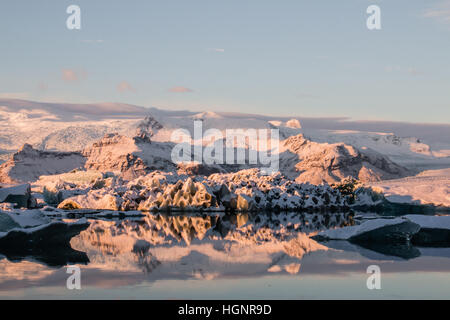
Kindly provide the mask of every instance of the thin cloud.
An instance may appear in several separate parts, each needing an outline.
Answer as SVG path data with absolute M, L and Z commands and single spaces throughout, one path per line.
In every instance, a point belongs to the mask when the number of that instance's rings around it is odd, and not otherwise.
M 42 92 L 45 91 L 49 90 L 48 89 L 48 84 L 43 82 L 41 82 L 37 85 L 37 89 Z
M 386 66 L 385 69 L 385 71 L 389 73 L 397 71 L 401 71 L 401 67 L 399 66 Z
M 429 18 L 434 19 L 442 23 L 445 23 L 450 24 L 450 0 L 444 0 L 439 3 L 436 7 L 426 10 L 424 14 L 422 15 L 426 18 Z
M 82 71 L 78 71 L 73 69 L 62 69 L 62 79 L 66 82 L 70 83 L 72 82 L 76 82 L 85 79 L 87 75 L 86 72 Z
M 407 71 L 410 75 L 415 76 L 421 75 L 424 73 L 420 71 L 419 72 L 416 68 L 412 67 L 409 67 L 407 70 Z
M 117 85 L 117 89 L 118 91 L 123 93 L 124 92 L 135 92 L 135 89 L 126 81 L 122 81 Z
M 101 39 L 96 40 L 86 39 L 85 40 L 81 40 L 81 42 L 86 43 L 102 43 L 105 41 Z
M 221 53 L 225 52 L 225 49 L 221 48 L 208 48 L 207 50 L 211 52 L 216 52 Z
M 176 93 L 186 93 L 193 92 L 193 90 L 186 87 L 181 86 L 177 86 L 172 88 L 171 89 L 170 87 L 169 92 Z
M 398 72 L 402 73 L 406 73 L 412 76 L 418 76 L 423 75 L 423 72 L 419 70 L 418 70 L 414 67 L 410 67 L 406 68 L 399 66 L 388 66 L 386 67 L 385 68 L 385 72 L 390 73 Z

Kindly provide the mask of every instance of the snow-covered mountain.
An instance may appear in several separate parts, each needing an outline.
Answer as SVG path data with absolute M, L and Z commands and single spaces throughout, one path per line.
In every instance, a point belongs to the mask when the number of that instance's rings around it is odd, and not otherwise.
M 82 167 L 104 171 L 135 172 L 147 172 L 154 169 L 171 170 L 175 168 L 170 158 L 170 152 L 173 145 L 170 140 L 175 129 L 185 129 L 194 134 L 194 121 L 201 121 L 203 132 L 213 128 L 223 132 L 229 129 L 279 129 L 282 148 L 280 156 L 281 169 L 284 174 L 298 181 L 331 182 L 337 181 L 346 176 L 352 176 L 366 181 L 399 178 L 407 174 L 403 167 L 417 171 L 430 168 L 450 168 L 450 143 L 447 138 L 450 134 L 450 125 L 422 125 L 381 122 L 360 122 L 339 118 L 295 118 L 221 112 L 205 112 L 175 111 L 113 103 L 87 104 L 66 104 L 44 103 L 20 100 L 0 99 L 0 157 L 10 161 L 1 168 L 4 183 L 13 177 L 10 173 L 22 172 L 25 180 L 34 178 L 39 174 L 61 173 L 61 170 L 70 170 L 81 163 Z M 25 144 L 29 144 L 37 150 L 76 151 L 83 154 L 82 160 L 45 168 L 49 152 L 35 163 L 33 169 L 9 157 Z M 245 169 L 252 166 L 238 166 L 234 168 L 227 167 L 225 171 Z M 57 163 L 61 157 L 57 152 L 51 155 Z M 380 127 L 378 131 L 372 130 L 376 124 Z M 193 172 L 199 168 L 187 168 Z M 27 158 L 22 149 L 21 155 Z
M 191 175 L 207 175 L 217 172 L 234 172 L 251 167 L 258 168 L 258 165 L 245 164 L 237 165 L 214 165 L 210 166 L 188 162 L 183 164 L 174 163 L 171 158 L 174 143 L 153 141 L 141 126 L 138 131 L 139 135 L 132 137 L 124 136 L 117 134 L 106 134 L 103 138 L 84 149 L 81 153 L 76 152 L 42 151 L 34 149 L 28 143 L 8 161 L 0 166 L 0 182 L 7 183 L 36 181 L 41 175 L 46 175 L 66 173 L 74 169 L 83 168 L 87 170 L 106 173 L 110 172 L 120 176 L 124 179 L 131 180 L 157 170 L 165 172 L 176 172 Z M 360 151 L 353 147 L 342 143 L 333 144 L 312 142 L 300 134 L 281 141 L 279 157 L 280 172 L 288 178 L 300 183 L 311 183 L 315 184 L 340 182 L 344 178 L 351 177 L 366 182 L 405 177 L 408 173 L 408 170 L 394 163 L 382 155 L 370 149 Z
M 38 180 L 41 175 L 52 175 L 70 171 L 84 166 L 86 160 L 81 154 L 74 152 L 50 152 L 33 149 L 31 145 L 25 144 L 18 152 L 13 155 L 11 159 L 1 165 L 0 166 L 0 183 L 18 183 Z
M 413 165 L 416 160 L 432 162 L 439 160 L 449 164 L 450 154 L 450 124 L 416 124 L 387 122 L 351 121 L 345 118 L 314 118 L 269 116 L 239 113 L 174 111 L 115 103 L 82 104 L 54 103 L 46 103 L 9 99 L 0 99 L 0 151 L 12 153 L 16 151 L 27 142 L 38 149 L 65 151 L 81 150 L 109 133 L 117 133 L 128 136 L 134 136 L 138 127 L 142 125 L 143 119 L 147 117 L 157 124 L 152 135 L 152 141 L 168 142 L 174 129 L 184 128 L 192 132 L 194 120 L 203 120 L 203 131 L 213 128 L 221 130 L 237 128 L 279 128 L 282 139 L 301 133 L 315 142 L 343 142 L 359 148 L 368 147 L 390 157 L 397 162 L 405 161 Z M 414 161 L 407 160 L 414 157 Z
M 83 154 L 86 158 L 85 168 L 89 170 L 95 170 L 105 172 L 111 171 L 112 172 L 121 173 L 123 177 L 128 179 L 147 174 L 151 171 L 155 170 L 172 171 L 176 170 L 176 165 L 172 162 L 170 157 L 173 145 L 170 143 L 164 143 L 151 141 L 147 135 L 144 133 L 139 136 L 132 137 L 123 136 L 116 134 L 108 134 L 99 141 L 84 150 Z
M 303 134 L 291 137 L 283 141 L 280 152 L 280 170 L 288 177 L 298 182 L 303 183 L 307 182 L 317 184 L 325 182 L 330 183 L 338 182 L 347 177 L 352 177 L 363 182 L 385 180 L 402 177 L 406 176 L 409 173 L 407 169 L 398 165 L 376 151 L 366 148 L 359 150 L 353 146 L 342 143 L 318 143 L 304 138 Z
M 429 168 L 445 168 L 450 166 L 450 149 L 442 143 L 436 143 L 444 148 L 440 149 L 433 149 L 430 144 L 424 143 L 420 138 L 414 137 L 402 137 L 390 132 L 373 132 L 349 130 L 305 130 L 305 135 L 314 141 L 321 142 L 337 143 L 342 142 L 353 146 L 361 150 L 368 148 L 375 150 L 397 163 L 412 169 L 419 171 Z

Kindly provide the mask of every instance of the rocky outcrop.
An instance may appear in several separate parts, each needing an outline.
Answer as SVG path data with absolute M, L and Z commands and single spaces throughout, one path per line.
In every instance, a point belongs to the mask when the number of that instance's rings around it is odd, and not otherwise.
M 31 182 L 36 180 L 43 175 L 50 175 L 64 173 L 80 167 L 84 167 L 85 159 L 80 153 L 74 152 L 55 152 L 36 150 L 30 144 L 25 144 L 18 152 L 14 154 L 10 160 L 0 165 L 0 182 L 13 184 Z
M 155 119 L 151 116 L 146 116 L 143 121 L 139 122 L 137 126 L 136 135 L 136 136 L 140 136 L 145 135 L 151 138 L 153 136 L 160 130 L 163 128 L 163 125 L 161 124 Z
M 406 169 L 396 164 L 381 154 L 369 149 L 359 150 L 352 146 L 341 143 L 329 144 L 310 141 L 300 134 L 286 139 L 282 144 L 280 158 L 280 169 L 283 174 L 299 183 L 308 182 L 316 184 L 325 183 L 334 183 L 350 177 L 365 182 L 397 178 L 405 176 L 408 172 Z
M 132 138 L 115 134 L 109 134 L 83 151 L 83 155 L 87 158 L 85 168 L 89 170 L 96 170 L 104 172 L 116 172 L 121 174 L 124 179 L 131 180 L 155 170 L 175 171 L 176 167 L 173 163 L 170 158 L 172 148 L 169 143 L 152 142 L 146 133 L 142 131 L 141 135 Z
M 153 118 L 148 117 L 140 123 L 134 137 L 130 137 L 117 134 L 106 134 L 103 138 L 84 149 L 82 153 L 72 152 L 53 152 L 36 150 L 30 145 L 26 144 L 7 162 L 0 166 L 0 182 L 7 183 L 19 183 L 35 181 L 42 175 L 53 175 L 69 172 L 77 168 L 83 167 L 88 170 L 96 170 L 102 172 L 114 172 L 129 181 L 157 170 L 195 176 L 216 173 L 235 172 L 252 166 L 248 164 L 236 165 L 210 165 L 190 163 L 173 164 L 172 157 L 173 143 L 152 141 L 151 137 L 163 126 Z M 399 166 L 380 154 L 370 149 L 358 150 L 352 146 L 341 143 L 332 144 L 312 142 L 301 135 L 292 136 L 282 142 L 280 157 L 280 171 L 287 177 L 299 183 L 309 182 L 315 184 L 338 182 L 345 178 L 351 177 L 363 181 L 376 181 L 401 177 L 407 174 L 407 170 Z

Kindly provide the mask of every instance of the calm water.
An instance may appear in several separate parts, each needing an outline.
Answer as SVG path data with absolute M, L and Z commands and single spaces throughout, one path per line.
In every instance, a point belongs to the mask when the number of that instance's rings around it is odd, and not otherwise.
M 364 248 L 345 242 L 316 243 L 302 233 L 335 225 L 341 218 L 322 221 L 316 215 L 308 215 L 297 221 L 290 216 L 282 215 L 260 219 L 246 215 L 239 215 L 230 217 L 195 215 L 187 217 L 175 217 L 151 215 L 141 219 L 113 220 L 91 220 L 91 226 L 71 241 L 73 251 L 62 253 L 49 252 L 48 256 L 8 257 L 0 256 L 0 299 L 228 299 L 323 299 L 327 298 L 386 299 L 450 299 L 450 248 L 428 248 L 402 247 L 393 250 L 389 248 Z M 66 282 L 70 274 L 66 274 L 68 262 L 81 268 L 81 290 L 67 290 Z M 369 275 L 366 271 L 369 265 L 378 265 L 381 269 L 381 290 L 368 290 L 366 284 Z

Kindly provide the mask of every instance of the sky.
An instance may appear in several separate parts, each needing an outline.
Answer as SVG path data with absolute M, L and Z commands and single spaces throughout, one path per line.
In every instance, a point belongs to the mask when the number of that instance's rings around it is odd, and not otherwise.
M 290 0 L 138 0 L 122 1 L 100 0 L 13 0 L 0 1 L 0 97 L 52 102 L 92 103 L 97 102 L 118 102 L 176 110 L 245 112 L 270 115 L 319 117 L 344 116 L 359 120 L 383 120 L 436 123 L 450 123 L 450 0 L 341 0 L 314 1 Z M 67 7 L 74 4 L 81 8 L 81 30 L 70 30 L 66 27 Z M 381 10 L 381 30 L 369 30 L 366 25 L 369 5 L 378 5 Z

